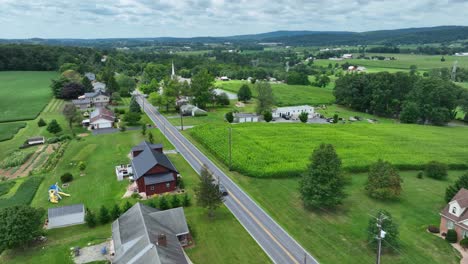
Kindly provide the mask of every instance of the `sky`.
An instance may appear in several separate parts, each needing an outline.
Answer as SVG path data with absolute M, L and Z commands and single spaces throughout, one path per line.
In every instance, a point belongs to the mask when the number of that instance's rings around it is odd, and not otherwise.
M 346 31 L 363 31 L 444 25 L 468 25 L 468 17 L 465 13 L 468 8 L 468 0 L 346 0 L 240 0 L 236 1 L 220 0 L 101 0 L 97 1 L 83 0 L 0 0 L 0 38 L 67 38 L 164 37 L 225 36 L 269 32 L 279 30 Z

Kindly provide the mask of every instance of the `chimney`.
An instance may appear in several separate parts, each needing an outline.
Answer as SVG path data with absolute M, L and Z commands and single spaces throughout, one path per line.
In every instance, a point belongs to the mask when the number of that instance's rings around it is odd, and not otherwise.
M 167 245 L 167 238 L 165 234 L 160 234 L 159 233 L 157 242 L 158 246 L 166 247 Z

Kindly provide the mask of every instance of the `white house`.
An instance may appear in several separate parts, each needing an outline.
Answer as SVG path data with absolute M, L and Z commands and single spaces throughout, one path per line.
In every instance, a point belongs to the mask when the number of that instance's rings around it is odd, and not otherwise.
M 352 59 L 353 57 L 353 55 L 351 54 L 343 54 L 342 57 L 344 59 Z
M 314 107 L 312 107 L 308 105 L 303 105 L 301 106 L 296 106 L 280 107 L 274 110 L 272 114 L 273 118 L 277 118 L 286 116 L 296 118 L 303 112 L 309 113 L 308 114 L 309 118 L 311 118 L 315 116 L 315 114 Z
M 89 124 L 92 130 L 93 129 L 112 128 L 115 120 L 115 116 L 113 112 L 105 108 L 103 108 L 99 107 L 91 113 L 89 121 Z
M 99 107 L 103 107 L 109 104 L 110 98 L 107 94 L 105 94 L 103 90 L 97 90 L 97 92 L 85 93 L 84 96 L 85 101 L 87 98 L 90 102 L 91 107 L 92 106 Z
M 234 122 L 237 123 L 255 122 L 258 122 L 259 120 L 259 116 L 255 114 L 245 113 L 235 113 L 234 116 Z

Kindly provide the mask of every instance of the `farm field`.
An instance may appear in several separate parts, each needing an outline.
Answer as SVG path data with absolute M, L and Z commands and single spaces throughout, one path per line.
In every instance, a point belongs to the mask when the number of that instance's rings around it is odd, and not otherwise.
M 390 61 L 378 60 L 352 59 L 339 61 L 334 61 L 326 59 L 319 59 L 314 61 L 314 64 L 326 66 L 331 62 L 333 64 L 337 62 L 340 64 L 347 62 L 351 64 L 355 64 L 361 66 L 369 67 L 370 69 L 374 68 L 397 69 L 408 70 L 411 65 L 417 65 L 418 70 L 428 70 L 436 68 L 451 68 L 454 62 L 458 61 L 458 67 L 468 68 L 468 57 L 450 56 L 444 56 L 446 60 L 443 62 L 440 60 L 442 56 L 438 55 L 424 55 L 402 54 L 388 54 L 366 53 L 366 56 L 378 56 L 395 57 L 397 60 L 388 60 Z
M 193 143 L 213 161 L 233 180 L 244 190 L 306 249 L 310 252 L 322 263 L 373 263 L 375 259 L 375 251 L 367 246 L 367 227 L 369 219 L 379 209 L 384 209 L 391 213 L 399 227 L 401 246 L 396 252 L 383 254 L 382 263 L 402 264 L 411 263 L 454 263 L 459 263 L 458 253 L 445 241 L 428 233 L 425 229 L 431 224 L 438 226 L 440 219 L 438 212 L 445 206 L 444 200 L 445 190 L 447 186 L 453 183 L 465 171 L 449 171 L 449 178 L 444 181 L 439 181 L 428 178 L 417 179 L 417 171 L 401 172 L 403 192 L 400 201 L 384 202 L 369 198 L 364 192 L 364 187 L 367 177 L 366 173 L 345 173 L 350 182 L 344 189 L 348 196 L 343 204 L 333 211 L 322 210 L 314 211 L 304 210 L 298 191 L 299 179 L 295 178 L 267 179 L 249 177 L 233 171 L 229 171 L 226 165 L 201 144 L 193 139 L 187 130 L 185 133 Z
M 292 177 L 300 175 L 308 163 L 308 159 L 315 147 L 322 143 L 330 143 L 334 145 L 343 162 L 344 168 L 351 171 L 361 171 L 380 158 L 391 162 L 398 167 L 408 169 L 418 169 L 427 162 L 433 160 L 441 161 L 456 167 L 467 167 L 466 152 L 468 142 L 466 138 L 467 128 L 463 127 L 441 127 L 395 124 L 367 124 L 363 123 L 327 125 L 297 124 L 252 123 L 232 126 L 232 162 L 234 170 L 249 176 L 262 178 L 275 177 Z M 205 146 L 226 164 L 228 160 L 228 125 L 204 125 L 192 128 L 188 132 L 193 138 Z
M 0 98 L 8 98 L 8 100 L 2 100 L 0 107 L 0 122 L 17 121 L 35 119 L 40 112 L 48 102 L 52 96 L 49 86 L 50 84 L 50 80 L 56 77 L 59 74 L 55 72 L 0 72 Z
M 14 137 L 14 136 L 20 129 L 25 127 L 27 123 L 23 122 L 13 122 L 11 123 L 0 123 L 0 142 L 8 140 Z
M 347 120 L 351 117 L 355 117 L 356 116 L 367 119 L 376 119 L 378 123 L 396 123 L 397 121 L 393 119 L 381 117 L 377 117 L 377 116 L 360 112 L 342 106 L 340 105 L 335 104 L 331 105 L 328 105 L 324 108 L 315 108 L 316 112 L 321 114 L 328 118 L 332 118 L 337 113 L 339 117 L 344 118 Z M 368 121 L 364 120 L 357 123 L 367 122 Z
M 128 161 L 127 154 L 132 146 L 141 142 L 144 138 L 139 131 L 125 131 L 127 132 L 95 136 L 89 136 L 79 141 L 74 140 L 70 142 L 64 155 L 54 171 L 46 175 L 31 204 L 32 206 L 46 208 L 79 203 L 83 203 L 92 210 L 96 212 L 101 205 L 111 206 L 116 203 L 121 205 L 126 201 L 121 198 L 125 191 L 129 181 L 117 181 L 114 170 L 115 165 Z M 198 176 L 184 159 L 179 154 L 168 154 L 169 157 L 183 177 L 186 188 L 192 200 L 192 206 L 184 208 L 188 222 L 194 231 L 195 247 L 186 251 L 194 263 L 203 263 L 208 259 L 214 263 L 269 263 L 269 259 L 228 210 L 224 205 L 216 213 L 216 217 L 213 221 L 208 218 L 206 210 L 195 205 L 195 201 L 193 189 L 198 180 Z M 100 243 L 111 236 L 111 225 L 106 224 L 90 230 L 87 226 L 77 226 L 47 231 L 48 240 L 45 244 L 30 248 L 25 252 L 19 249 L 5 252 L 0 258 L 0 262 L 7 261 L 11 263 L 73 263 L 69 254 L 69 248 L 75 246 L 85 247 L 87 243 Z M 50 204 L 47 200 L 47 188 L 56 182 L 60 182 L 59 176 L 65 172 L 71 172 L 74 178 L 69 187 L 63 191 L 72 195 L 63 199 L 58 205 Z M 157 130 L 151 129 L 156 142 L 162 142 L 166 150 L 173 148 Z M 78 170 L 74 164 L 79 160 L 84 160 L 87 164 L 84 176 L 79 176 Z M 7 195 L 15 192 L 16 183 Z M 137 201 L 133 198 L 128 198 L 133 203 Z M 23 181 L 28 178 L 16 180 Z M 221 237 L 219 232 L 224 233 Z
M 277 106 L 300 105 L 306 104 L 313 105 L 325 104 L 329 104 L 334 103 L 335 99 L 332 93 L 331 89 L 314 87 L 314 86 L 297 85 L 277 84 L 271 84 L 272 89 L 275 97 Z M 256 95 L 256 91 L 253 86 L 246 81 L 236 80 L 231 81 L 220 81 L 216 82 L 216 86 L 220 88 L 230 92 L 237 93 L 242 84 L 249 84 L 254 98 Z

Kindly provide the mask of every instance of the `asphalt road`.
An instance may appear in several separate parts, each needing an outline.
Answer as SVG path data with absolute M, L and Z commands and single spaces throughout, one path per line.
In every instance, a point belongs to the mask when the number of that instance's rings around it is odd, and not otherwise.
M 149 104 L 147 100 L 140 95 L 137 100 L 150 118 L 160 130 L 199 174 L 203 164 L 215 175 L 226 188 L 229 193 L 225 198 L 225 204 L 228 208 L 244 227 L 270 258 L 275 263 L 281 264 L 292 263 L 300 264 L 305 263 L 309 264 L 319 263 L 304 249 L 237 185 L 222 171 L 201 152 L 158 112 L 156 108 Z

